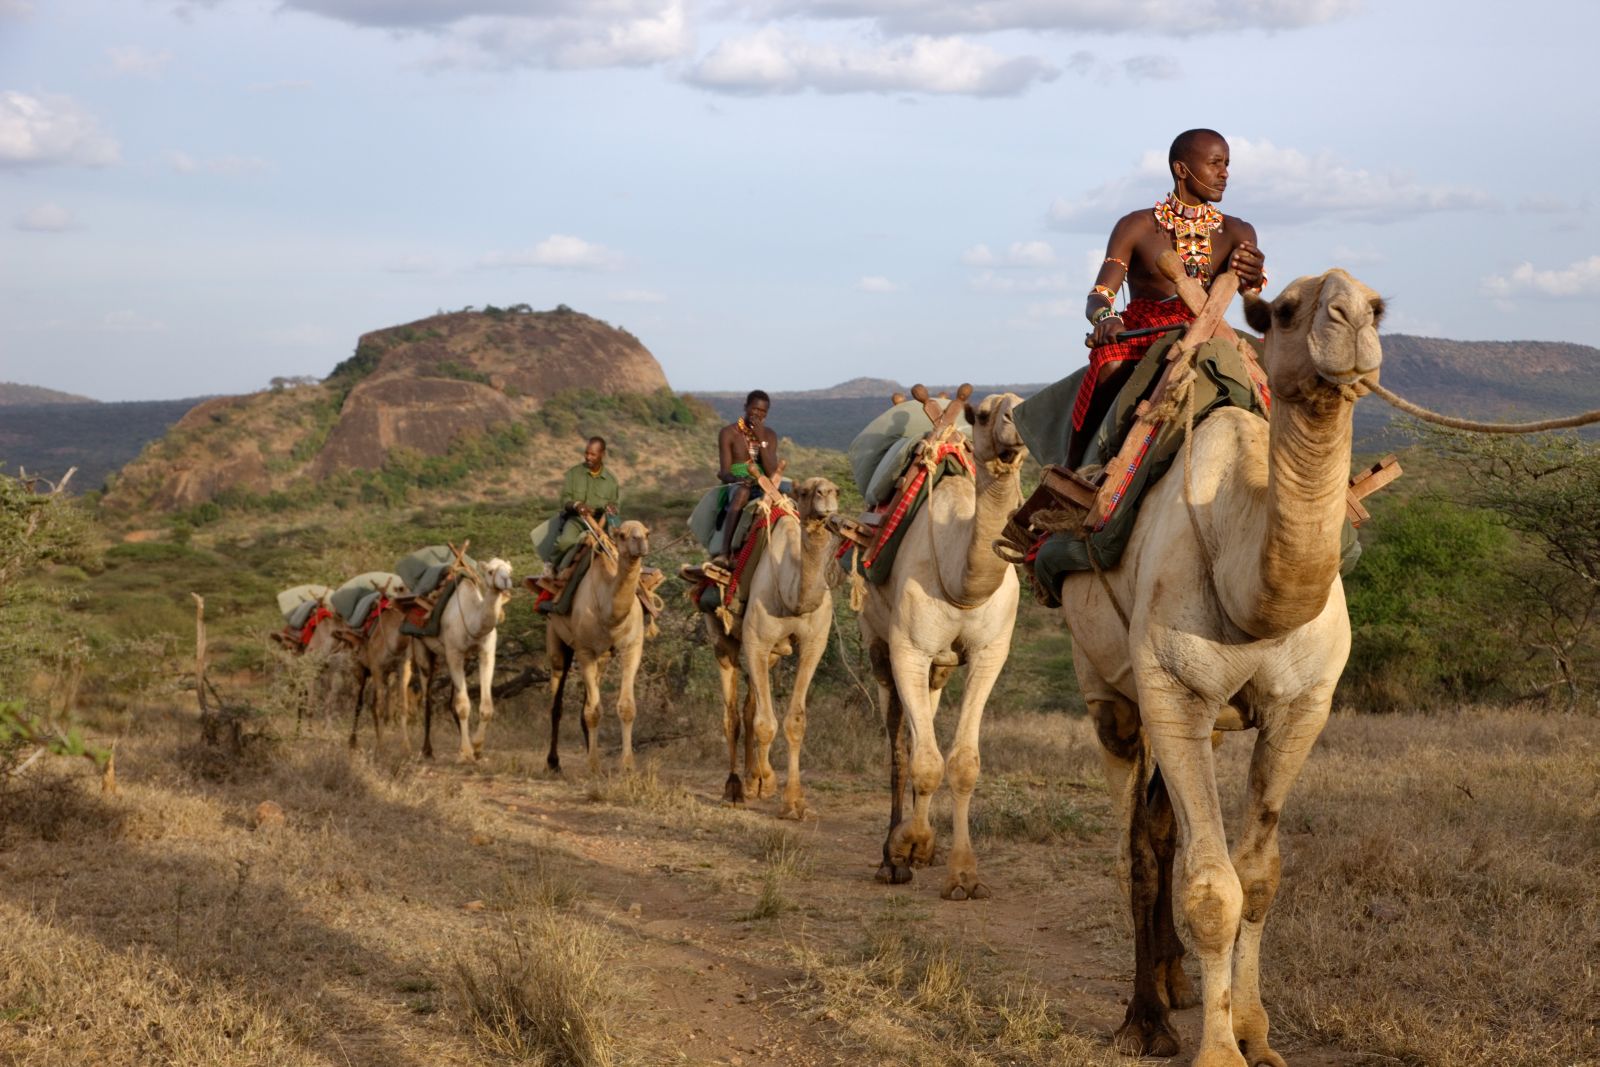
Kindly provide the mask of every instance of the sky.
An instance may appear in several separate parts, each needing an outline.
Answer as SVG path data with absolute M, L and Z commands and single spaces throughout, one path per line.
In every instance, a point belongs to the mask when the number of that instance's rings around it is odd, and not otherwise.
M 1181 129 L 1211 126 L 1229 138 L 1233 165 L 1222 209 L 1256 225 L 1273 291 L 1295 277 L 1342 265 L 1390 300 L 1388 330 L 1468 340 L 1596 341 L 1600 256 L 1594 246 L 1600 88 L 1591 75 L 1600 4 L 1378 0 L 103 0 L 0 0 L 0 378 L 116 401 L 261 390 L 273 376 L 326 375 L 366 331 L 468 306 L 565 304 L 631 331 L 655 353 L 676 389 L 812 389 L 861 375 L 937 383 L 1053 381 L 1085 363 L 1083 303 L 1113 220 L 1169 191 L 1165 149 Z

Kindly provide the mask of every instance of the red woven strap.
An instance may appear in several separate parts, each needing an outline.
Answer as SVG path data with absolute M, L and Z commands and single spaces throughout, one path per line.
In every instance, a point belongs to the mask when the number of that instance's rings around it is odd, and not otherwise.
M 1072 425 L 1074 431 L 1081 430 L 1100 374 L 1106 365 L 1141 359 L 1161 335 L 1151 335 L 1091 349 L 1089 369 L 1082 380 L 1073 408 Z M 1193 320 L 1194 314 L 1178 299 L 1159 301 L 1141 298 L 1129 302 L 1122 316 L 1124 330 L 1129 331 L 1184 323 Z
M 299 639 L 302 647 L 308 646 L 318 624 L 325 619 L 332 617 L 333 612 L 320 603 L 310 616 L 301 631 Z
M 727 587 L 724 598 L 724 606 L 731 606 L 733 602 L 745 568 L 757 542 L 760 533 L 776 523 L 782 517 L 795 514 L 779 505 L 772 508 L 767 515 L 759 517 L 753 522 L 745 541 L 735 561 L 731 579 Z
M 880 525 L 879 532 L 869 555 L 862 564 L 863 569 L 870 568 L 903 520 L 926 480 L 931 470 L 953 455 L 970 477 L 975 475 L 975 465 L 964 446 L 946 441 L 935 452 L 931 462 L 921 463 L 918 471 L 895 502 L 887 520 Z

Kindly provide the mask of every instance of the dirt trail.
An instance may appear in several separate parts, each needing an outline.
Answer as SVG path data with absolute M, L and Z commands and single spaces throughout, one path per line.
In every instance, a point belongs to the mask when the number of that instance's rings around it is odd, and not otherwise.
M 695 1064 L 816 1065 L 844 1062 L 843 1044 L 796 991 L 804 984 L 801 953 L 840 954 L 862 945 L 869 923 L 891 909 L 923 936 L 944 937 L 970 947 L 1002 971 L 1037 982 L 1067 1027 L 1103 1044 L 1120 1021 L 1131 982 L 1131 946 L 1116 924 L 1118 907 L 1109 836 L 1102 829 L 1077 844 L 1040 845 L 975 838 L 981 870 L 996 894 L 986 901 L 955 903 L 939 899 L 947 834 L 941 834 L 939 860 L 904 887 L 887 887 L 874 882 L 888 802 L 865 780 L 820 774 L 808 780 L 811 811 L 799 824 L 776 819 L 776 801 L 757 801 L 741 813 L 725 808 L 704 773 L 695 779 L 661 770 L 663 786 L 682 785 L 694 798 L 687 815 L 592 801 L 578 769 L 565 780 L 507 774 L 487 775 L 440 767 L 434 773 L 458 776 L 504 826 L 507 845 L 536 825 L 554 846 L 572 857 L 575 876 L 606 922 L 630 941 L 628 974 L 644 978 L 628 997 L 627 1009 L 668 1059 Z M 773 919 L 749 918 L 765 871 L 760 842 L 788 827 L 804 846 L 805 862 L 782 886 L 795 908 Z M 1281 1049 L 1296 1067 L 1342 1067 L 1365 1062 L 1358 1055 L 1287 1045 Z M 1176 1015 L 1186 1054 L 1197 1046 L 1199 1012 L 1193 1009 Z

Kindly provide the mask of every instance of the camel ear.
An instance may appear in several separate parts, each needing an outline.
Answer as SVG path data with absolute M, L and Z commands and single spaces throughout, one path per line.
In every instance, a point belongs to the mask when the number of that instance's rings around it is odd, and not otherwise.
M 1246 321 L 1251 327 L 1259 333 L 1265 335 L 1271 327 L 1271 304 L 1260 297 L 1259 293 L 1248 291 L 1244 292 L 1244 313 Z
M 977 414 L 975 408 L 969 403 L 964 404 L 964 411 L 965 417 L 969 425 L 977 425 Z

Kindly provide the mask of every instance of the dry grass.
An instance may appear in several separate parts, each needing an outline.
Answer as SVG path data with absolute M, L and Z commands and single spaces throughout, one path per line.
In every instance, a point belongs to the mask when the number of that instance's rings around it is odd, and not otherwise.
M 803 941 L 796 953 L 806 981 L 791 996 L 815 1021 L 832 1023 L 841 1046 L 865 1050 L 879 1064 L 978 1067 L 994 1064 L 1038 1065 L 1067 1063 L 1091 1067 L 1119 1062 L 1095 1037 L 1072 1033 L 1052 1009 L 1046 991 L 1035 981 L 1006 974 L 991 954 L 964 940 L 922 934 L 916 929 L 920 917 L 909 913 L 905 897 L 893 897 L 864 928 L 861 945 L 853 952 L 819 951 Z
M 1525 1064 L 1574 1065 L 1600 1063 L 1600 846 L 1600 724 L 1593 719 L 1477 709 L 1441 717 L 1338 717 L 1331 723 L 1284 814 L 1284 882 L 1267 927 L 1262 988 L 1278 1032 L 1406 1062 L 1453 1067 Z M 1234 742 L 1224 756 L 1236 782 L 1249 746 Z
M 505 935 L 478 952 L 474 961 L 457 960 L 454 976 L 457 998 L 482 1048 L 496 1056 L 539 1067 L 610 1067 L 619 1062 L 620 1052 L 611 1017 L 620 1000 L 606 939 L 592 927 L 546 911 L 511 924 Z

